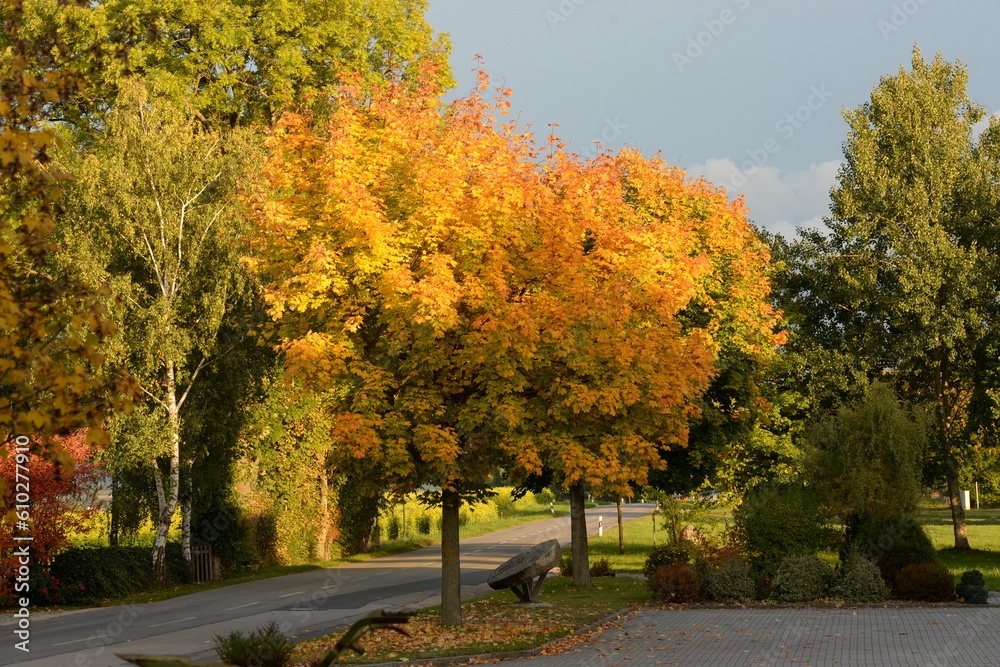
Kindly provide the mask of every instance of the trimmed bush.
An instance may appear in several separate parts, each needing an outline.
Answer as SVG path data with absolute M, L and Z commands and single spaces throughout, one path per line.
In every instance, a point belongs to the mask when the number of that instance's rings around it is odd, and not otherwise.
M 899 596 L 905 599 L 942 602 L 955 600 L 955 588 L 952 576 L 947 568 L 939 562 L 922 562 L 906 566 L 897 574 L 896 583 L 896 589 Z
M 681 563 L 688 563 L 693 558 L 695 548 L 693 544 L 689 542 L 676 542 L 655 547 L 650 553 L 645 562 L 643 569 L 643 574 L 650 580 L 660 566 Z
M 807 602 L 825 597 L 835 579 L 835 572 L 830 564 L 817 556 L 805 555 L 786 558 L 781 564 L 772 582 L 771 595 L 774 599 L 785 602 Z
M 832 596 L 851 602 L 880 602 L 886 600 L 889 596 L 889 589 L 882 577 L 879 569 L 872 561 L 857 553 L 850 553 L 840 568 L 839 579 L 831 591 Z
M 978 570 L 970 570 L 962 573 L 960 580 L 961 584 L 972 586 L 985 587 L 985 579 L 983 574 Z
M 962 599 L 971 604 L 987 604 L 989 595 L 987 590 L 982 586 L 964 584 L 960 583 L 956 588 L 956 594 Z
M 687 563 L 674 563 L 667 565 L 662 565 L 657 568 L 649 582 L 655 598 L 661 601 L 678 603 L 690 601 L 696 599 L 701 591 L 700 583 L 696 572 Z
M 873 517 L 854 527 L 849 526 L 847 544 L 840 557 L 844 560 L 846 551 L 855 550 L 876 563 L 885 581 L 897 592 L 895 585 L 898 573 L 909 565 L 936 561 L 936 552 L 924 529 L 911 518 L 889 517 Z
M 819 517 L 819 504 L 814 494 L 801 484 L 783 484 L 779 485 L 763 485 L 755 488 L 734 511 L 734 531 L 737 539 L 744 548 L 751 568 L 755 573 L 773 576 L 784 558 L 791 556 L 814 554 L 819 550 L 823 537 L 823 525 Z
M 431 530 L 431 516 L 426 514 L 418 517 L 416 521 L 416 526 L 418 533 L 425 534 L 429 534 Z
M 55 557 L 47 573 L 40 571 L 33 575 L 32 589 L 40 593 L 39 602 L 51 604 L 92 604 L 104 600 L 157 589 L 152 563 L 151 549 L 147 547 L 105 547 L 70 548 Z M 188 578 L 182 555 L 180 543 L 167 543 L 166 555 L 168 581 L 174 584 L 186 582 Z
M 241 631 L 236 631 L 214 637 L 216 651 L 223 662 L 241 667 L 283 667 L 290 661 L 293 649 L 274 621 L 246 635 Z
M 985 579 L 982 573 L 978 570 L 964 571 L 960 578 L 960 582 L 956 587 L 956 594 L 962 599 L 971 604 L 986 604 L 988 601 L 988 592 L 985 587 Z
M 727 560 L 717 567 L 705 571 L 702 575 L 701 583 L 703 592 L 709 599 L 723 603 L 740 603 L 752 600 L 755 595 L 756 584 L 747 565 L 737 560 Z

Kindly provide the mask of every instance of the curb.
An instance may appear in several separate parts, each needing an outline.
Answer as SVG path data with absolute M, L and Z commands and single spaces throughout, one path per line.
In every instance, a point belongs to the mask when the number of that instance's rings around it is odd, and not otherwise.
M 464 664 L 472 660 L 486 661 L 493 660 L 505 660 L 537 656 L 550 644 L 571 637 L 585 634 L 607 623 L 618 620 L 637 608 L 627 607 L 614 612 L 603 618 L 535 648 L 512 651 L 504 651 L 491 653 L 433 658 L 420 658 L 411 660 L 375 663 L 352 663 L 366 667 L 397 667 L 402 666 L 425 667 L 430 666 L 441 667 Z

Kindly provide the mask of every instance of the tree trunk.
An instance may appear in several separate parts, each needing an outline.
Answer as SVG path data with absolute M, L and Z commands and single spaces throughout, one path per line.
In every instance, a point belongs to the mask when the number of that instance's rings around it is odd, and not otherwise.
M 949 455 L 946 464 L 945 476 L 947 483 L 947 487 L 952 516 L 955 542 L 955 550 L 972 550 L 967 535 L 966 519 L 964 507 L 961 501 L 958 463 Z
M 119 512 L 116 508 L 116 495 L 117 483 L 116 479 L 112 476 L 112 497 L 110 505 L 109 547 L 115 547 L 119 546 Z
M 442 614 L 442 624 L 446 626 L 456 626 L 462 624 L 461 593 L 461 579 L 459 545 L 459 510 L 461 501 L 457 491 L 442 490 L 442 585 L 441 592 Z
M 195 578 L 195 573 L 191 545 L 192 498 L 191 479 L 191 468 L 192 462 L 188 461 L 184 467 L 184 487 L 180 499 L 182 515 L 182 533 L 181 542 L 183 559 L 189 582 L 194 584 Z
M 622 514 L 622 499 L 619 497 L 616 504 L 618 525 L 619 547 L 619 554 L 625 554 L 624 532 Z
M 327 470 L 324 467 L 321 471 L 319 477 L 320 492 L 319 525 L 314 556 L 319 560 L 329 560 L 329 487 Z
M 585 486 L 581 483 L 576 483 L 569 488 L 570 495 L 571 533 L 572 575 L 573 584 L 577 586 L 591 586 L 591 582 L 589 562 L 589 554 L 585 510 Z
M 160 586 L 167 586 L 167 571 L 165 559 L 165 551 L 170 525 L 178 503 L 179 481 L 180 416 L 177 401 L 175 374 L 173 362 L 168 360 L 166 367 L 166 382 L 165 405 L 168 417 L 168 436 L 170 443 L 168 480 L 164 481 L 157 462 L 153 460 L 159 512 L 157 530 L 153 550 L 153 563 L 157 581 Z

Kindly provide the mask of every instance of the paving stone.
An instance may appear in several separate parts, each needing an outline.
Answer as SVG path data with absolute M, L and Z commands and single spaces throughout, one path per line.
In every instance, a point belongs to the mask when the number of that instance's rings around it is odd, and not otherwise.
M 992 607 L 813 609 L 698 609 L 644 610 L 630 615 L 620 624 L 563 654 L 502 662 L 503 666 L 560 667 L 587 667 L 665 665 L 685 665 L 770 667 L 777 665 L 871 665 L 879 667 L 901 665 L 926 667 L 991 666 L 1000 664 L 1000 607 Z

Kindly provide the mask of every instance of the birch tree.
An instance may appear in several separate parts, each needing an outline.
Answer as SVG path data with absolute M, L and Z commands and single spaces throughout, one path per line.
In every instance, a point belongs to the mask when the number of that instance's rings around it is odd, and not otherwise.
M 66 158 L 77 161 L 78 184 L 70 190 L 66 236 L 72 258 L 90 279 L 107 285 L 118 300 L 116 316 L 122 328 L 106 349 L 108 355 L 130 371 L 145 398 L 144 417 L 160 427 L 157 437 L 148 438 L 145 453 L 152 465 L 158 511 L 153 559 L 159 581 L 166 582 L 165 549 L 168 532 L 177 508 L 182 470 L 190 464 L 182 438 L 182 424 L 191 391 L 203 370 L 227 350 L 217 335 L 225 316 L 245 285 L 239 265 L 241 226 L 235 189 L 248 154 L 247 140 L 237 133 L 220 134 L 206 130 L 191 107 L 178 106 L 142 83 L 134 81 L 123 90 L 104 126 L 83 155 Z M 190 561 L 190 543 L 184 543 L 186 561 Z M 127 448 L 130 443 L 119 441 L 114 446 Z

